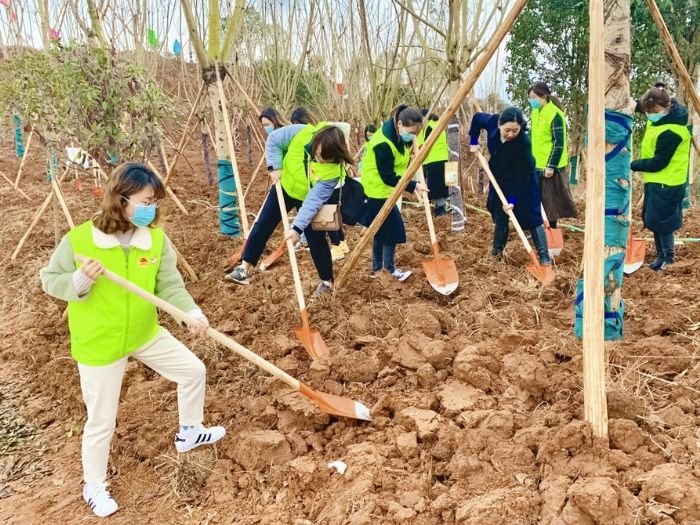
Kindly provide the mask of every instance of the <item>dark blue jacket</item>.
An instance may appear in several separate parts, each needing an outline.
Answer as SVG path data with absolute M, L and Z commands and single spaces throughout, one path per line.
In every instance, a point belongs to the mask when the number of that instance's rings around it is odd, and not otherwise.
M 490 154 L 489 167 L 508 202 L 514 205 L 514 212 L 519 223 L 524 229 L 532 229 L 543 224 L 541 212 L 541 196 L 535 168 L 535 160 L 532 154 L 532 148 L 529 135 L 524 128 L 513 141 L 502 142 L 498 125 L 499 114 L 475 113 L 470 128 L 470 144 L 477 144 L 481 130 L 487 130 L 487 144 Z M 486 204 L 494 220 L 503 220 L 507 217 L 502 208 L 502 202 L 491 186 Z

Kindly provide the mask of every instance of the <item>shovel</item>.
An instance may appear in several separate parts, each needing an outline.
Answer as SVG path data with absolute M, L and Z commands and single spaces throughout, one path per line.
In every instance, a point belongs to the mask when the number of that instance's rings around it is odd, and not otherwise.
M 625 252 L 624 265 L 624 273 L 629 275 L 635 272 L 643 266 L 645 257 L 646 247 L 646 241 L 643 239 L 637 239 L 632 236 L 632 185 L 630 185 L 630 201 L 628 217 L 630 225 L 628 240 Z
M 624 267 L 624 273 L 629 275 L 633 273 L 643 266 L 645 257 L 646 245 L 646 240 L 643 239 L 633 238 L 631 228 L 630 229 L 627 245 L 625 252 Z
M 305 303 L 297 261 L 292 242 L 291 240 L 287 240 L 286 244 L 292 268 L 295 291 L 299 305 L 302 327 L 296 328 L 294 330 L 298 338 L 304 346 L 308 354 L 315 360 L 328 355 L 329 351 L 318 330 L 310 329 L 308 314 Z M 285 237 L 290 231 L 287 215 L 281 184 L 278 181 L 275 185 L 281 216 L 282 223 Z
M 541 212 L 545 228 L 545 231 L 548 245 L 548 249 L 550 256 L 559 256 L 564 245 L 562 230 L 555 228 L 551 228 L 543 206 L 541 203 Z
M 263 260 L 260 265 L 260 270 L 263 271 L 265 270 L 275 263 L 286 251 L 286 243 L 283 238 L 278 248 L 271 253 L 265 258 Z
M 428 280 L 432 287 L 438 292 L 444 295 L 450 295 L 456 290 L 459 284 L 459 279 L 457 269 L 454 260 L 448 257 L 441 257 L 435 231 L 429 200 L 427 194 L 423 194 L 422 198 L 429 230 L 431 243 L 435 260 L 428 260 L 422 262 L 425 273 Z M 424 174 L 421 166 L 418 170 L 417 177 L 420 182 L 425 184 Z
M 351 399 L 315 391 L 264 359 L 213 328 L 209 327 L 206 331 L 206 335 L 272 375 L 317 404 L 321 411 L 334 415 L 368 421 L 373 421 L 369 408 L 361 403 Z M 184 312 L 165 301 L 151 294 L 127 280 L 105 269 L 102 276 L 109 280 L 114 282 L 166 312 L 179 321 L 183 321 L 189 324 L 196 324 L 197 320 L 189 316 Z M 85 260 L 82 256 L 76 254 L 76 259 L 81 262 Z
M 532 262 L 532 265 L 526 265 L 526 269 L 538 280 L 544 285 L 548 285 L 552 283 L 556 275 L 550 266 L 540 264 L 536 256 L 514 214 L 511 208 L 507 213 L 515 228 Z M 507 200 L 495 179 L 485 158 L 481 152 L 477 152 L 477 155 L 483 168 L 489 179 L 491 184 L 498 195 L 504 207 L 508 204 Z

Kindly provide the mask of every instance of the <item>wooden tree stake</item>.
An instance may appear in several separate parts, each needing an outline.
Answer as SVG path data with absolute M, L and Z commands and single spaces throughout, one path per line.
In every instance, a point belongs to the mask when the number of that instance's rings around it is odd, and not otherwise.
M 696 88 L 684 64 L 655 0 L 647 0 L 648 7 L 655 22 L 673 64 L 675 71 L 683 83 L 697 115 L 700 115 L 700 98 L 697 93 Z
M 584 398 L 585 419 L 591 423 L 594 435 L 607 438 L 608 427 L 605 382 L 604 303 L 604 280 L 605 156 L 606 151 L 605 136 L 605 50 L 603 0 L 589 0 L 590 29 L 589 66 L 589 118 L 586 212 L 583 265 L 584 272 L 583 355 Z
M 24 154 L 22 158 L 14 184 L 15 188 L 17 188 L 28 156 L 32 140 L 34 133 L 33 127 L 27 139 L 27 145 L 26 143 Z
M 35 227 L 51 203 L 54 195 L 52 190 L 47 196 L 44 201 L 35 214 L 32 222 L 23 236 L 20 240 L 15 250 L 10 257 L 11 260 L 15 260 L 24 244 Z M 69 172 L 69 168 L 66 167 L 59 181 L 59 183 L 63 181 Z
M 192 120 L 195 114 L 201 98 L 205 90 L 205 86 L 203 82 L 200 87 L 185 125 L 185 127 L 171 163 L 163 179 L 164 185 L 167 187 L 174 168 L 190 137 L 190 127 L 192 123 Z

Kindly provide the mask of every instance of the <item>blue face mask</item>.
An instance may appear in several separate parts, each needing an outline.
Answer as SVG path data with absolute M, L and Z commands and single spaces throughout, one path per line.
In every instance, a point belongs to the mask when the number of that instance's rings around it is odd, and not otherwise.
M 535 99 L 528 99 L 529 105 L 530 105 L 532 109 L 540 109 L 542 106 L 541 102 L 539 100 Z
M 267 135 L 271 134 L 274 129 L 274 127 L 270 125 L 271 126 L 265 126 L 264 129 Z
M 131 223 L 138 227 L 142 227 L 143 228 L 149 226 L 155 218 L 158 204 L 143 205 L 132 203 L 127 198 L 126 200 L 135 206 L 135 211 L 133 216 L 129 219 Z
M 659 113 L 649 114 L 647 114 L 647 118 L 653 123 L 657 122 L 666 116 L 667 115 L 663 112 Z
M 405 131 L 400 133 L 400 137 L 403 142 L 405 143 L 409 143 L 414 141 L 415 139 L 415 135 Z

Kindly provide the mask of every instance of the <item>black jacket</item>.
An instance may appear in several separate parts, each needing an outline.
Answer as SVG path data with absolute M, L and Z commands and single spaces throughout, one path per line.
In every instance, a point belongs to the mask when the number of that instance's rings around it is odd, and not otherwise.
M 635 160 L 631 164 L 631 169 L 635 171 L 652 173 L 660 171 L 667 167 L 682 141 L 681 137 L 672 131 L 668 130 L 659 135 L 656 145 L 656 149 L 654 153 L 654 157 Z M 651 123 L 651 126 L 659 126 L 667 124 L 678 124 L 687 126 L 688 122 L 688 112 L 686 108 L 673 99 L 670 113 L 656 123 Z M 637 106 L 637 111 L 642 112 L 639 102 Z

